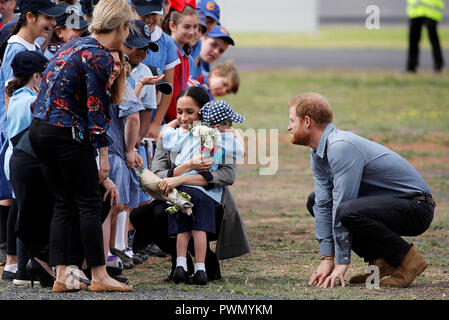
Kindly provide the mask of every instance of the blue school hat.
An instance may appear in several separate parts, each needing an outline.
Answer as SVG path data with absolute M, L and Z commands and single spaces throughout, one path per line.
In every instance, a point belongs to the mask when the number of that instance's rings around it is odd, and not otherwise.
M 63 6 L 54 4 L 54 1 L 48 0 L 17 0 L 17 6 L 15 10 L 16 13 L 21 13 L 21 14 L 29 12 L 37 12 L 43 14 L 47 16 L 56 17 L 61 15 L 64 13 L 65 9 Z
M 65 9 L 64 13 L 56 18 L 56 26 L 65 26 L 69 28 L 76 29 L 81 29 L 86 28 L 89 23 L 80 15 L 81 14 L 73 9 L 73 8 L 74 7 L 67 4 L 61 4 L 61 6 L 65 7 Z
M 245 117 L 233 111 L 230 105 L 226 101 L 222 100 L 212 100 L 204 105 L 200 110 L 199 113 L 202 117 L 203 121 L 211 125 L 219 123 L 220 121 L 227 120 L 234 122 L 241 123 L 245 121 Z
M 220 23 L 220 8 L 218 4 L 215 1 L 211 0 L 201 0 L 197 1 L 197 8 L 201 9 L 205 14 L 205 16 L 211 17 L 212 18 L 219 23 Z
M 216 25 L 207 35 L 208 37 L 215 38 L 221 38 L 227 42 L 232 45 L 234 45 L 234 42 L 230 35 L 229 31 L 227 31 L 224 27 L 220 25 Z
M 197 12 L 199 17 L 199 25 L 201 25 L 203 30 L 202 32 L 203 34 L 207 33 L 206 17 L 204 12 L 199 8 L 197 8 Z
M 159 45 L 155 42 L 151 41 L 151 32 L 149 26 L 145 22 L 138 20 L 133 21 L 137 30 L 133 28 L 129 28 L 129 35 L 125 41 L 124 44 L 130 47 L 138 49 L 142 49 L 148 47 L 151 51 L 156 52 L 159 50 Z
M 48 63 L 48 59 L 42 54 L 38 52 L 34 51 L 21 51 L 15 55 L 11 63 L 11 68 L 12 66 L 14 76 L 17 77 L 31 75 L 37 72 L 40 73 L 44 71 L 47 63 Z
M 164 94 L 167 95 L 171 94 L 173 92 L 173 88 L 171 84 L 168 82 L 163 81 L 159 81 L 159 82 L 155 84 L 157 90 L 158 90 Z M 162 75 L 162 71 L 157 67 L 152 65 L 148 65 L 149 68 L 154 76 L 160 76 Z
M 153 14 L 154 13 L 162 15 L 163 13 L 162 0 L 133 0 L 131 1 L 137 12 L 139 16 L 143 17 L 149 14 Z

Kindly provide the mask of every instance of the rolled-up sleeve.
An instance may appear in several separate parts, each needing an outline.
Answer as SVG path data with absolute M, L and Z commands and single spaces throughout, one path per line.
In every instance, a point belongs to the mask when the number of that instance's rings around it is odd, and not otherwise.
M 333 173 L 333 189 L 332 193 L 333 203 L 333 208 L 332 212 L 333 220 L 334 239 L 337 253 L 336 256 L 338 264 L 349 264 L 351 260 L 351 238 L 349 232 L 342 224 L 336 213 L 339 205 L 344 201 L 357 199 L 360 187 L 363 171 L 365 164 L 365 158 L 361 152 L 352 144 L 346 141 L 337 141 L 329 145 L 328 157 L 330 166 Z

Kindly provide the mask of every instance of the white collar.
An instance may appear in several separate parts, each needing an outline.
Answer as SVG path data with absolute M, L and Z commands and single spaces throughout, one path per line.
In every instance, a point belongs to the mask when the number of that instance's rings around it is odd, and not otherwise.
M 32 44 L 28 42 L 22 38 L 17 35 L 14 35 L 9 38 L 8 43 L 19 43 L 23 45 L 27 50 L 32 51 L 36 51 L 37 49 L 36 44 Z
M 155 42 L 159 40 L 161 38 L 163 31 L 159 26 L 156 26 L 154 30 L 151 34 L 151 41 Z

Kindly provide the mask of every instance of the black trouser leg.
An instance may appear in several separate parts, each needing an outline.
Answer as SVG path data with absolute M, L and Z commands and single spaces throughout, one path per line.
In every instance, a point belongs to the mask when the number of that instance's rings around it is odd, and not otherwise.
M 438 71 L 442 71 L 441 70 L 444 64 L 444 61 L 441 48 L 438 34 L 437 29 L 437 21 L 433 20 L 434 19 L 425 18 L 425 23 L 427 27 L 430 42 L 431 42 L 433 58 L 434 66 L 434 70 Z
M 31 257 L 35 257 L 48 263 L 49 259 L 48 247 L 49 241 L 51 216 L 53 215 L 54 203 L 54 198 L 48 186 L 42 173 L 39 160 L 22 151 L 15 150 L 11 158 L 10 167 L 11 184 L 16 196 L 17 206 L 20 213 L 17 218 L 17 222 L 16 226 L 17 232 L 17 236 L 22 242 Z
M 6 244 L 7 240 L 8 217 L 10 209 L 10 206 L 6 206 L 0 205 L 0 244 Z
M 18 213 L 17 201 L 13 198 L 12 203 L 8 216 L 7 223 L 7 254 L 10 255 L 16 256 L 17 254 L 17 240 L 16 225 Z
M 407 67 L 407 71 L 415 72 L 418 65 L 419 55 L 419 41 L 420 43 L 422 25 L 424 21 L 423 18 L 415 18 L 409 20 L 409 43 L 408 54 Z
M 398 266 L 410 249 L 411 245 L 404 240 L 401 236 L 416 236 L 421 234 L 429 227 L 433 217 L 433 207 L 429 204 L 425 202 L 400 198 L 386 197 L 365 197 L 354 200 L 346 201 L 340 204 L 337 210 L 341 222 L 349 231 L 353 237 L 353 243 L 352 247 L 357 248 L 362 257 L 369 259 L 380 257 L 384 258 L 391 266 Z
M 309 194 L 306 204 L 306 206 L 310 214 L 314 217 L 313 207 L 315 203 L 315 193 L 313 192 Z
M 50 265 L 67 265 L 70 248 L 70 235 L 74 221 L 74 215 L 79 215 L 81 240 L 87 263 L 89 267 L 99 266 L 105 264 L 101 221 L 102 203 L 98 182 L 98 170 L 93 151 L 92 145 L 79 143 L 73 140 L 70 128 L 62 128 L 44 124 L 34 120 L 30 127 L 30 140 L 34 150 L 40 159 L 43 173 L 48 184 L 55 198 L 55 208 L 50 228 Z

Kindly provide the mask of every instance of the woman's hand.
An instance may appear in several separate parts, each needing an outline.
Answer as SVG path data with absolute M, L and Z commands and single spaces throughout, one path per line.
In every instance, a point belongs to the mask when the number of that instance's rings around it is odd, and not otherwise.
M 196 170 L 200 171 L 205 170 L 209 170 L 212 166 L 214 161 L 212 157 L 205 157 L 201 152 L 194 157 L 186 162 L 187 166 L 192 170 Z
M 115 184 L 110 178 L 106 178 L 103 182 L 102 184 L 105 189 L 106 189 L 103 199 L 105 202 L 109 194 L 110 197 L 110 205 L 113 206 L 118 204 L 119 198 L 119 193 L 117 188 Z
M 101 147 L 103 148 L 99 148 L 99 166 L 100 168 L 98 172 L 99 180 L 99 184 L 102 184 L 106 178 L 108 178 L 109 173 L 110 169 L 108 157 L 108 151 L 107 147 Z
M 154 85 L 162 80 L 165 76 L 165 74 L 164 74 L 160 76 L 147 76 L 140 79 L 140 82 L 144 85 Z
M 183 176 L 178 176 L 176 177 L 172 177 L 163 179 L 158 185 L 160 190 L 164 195 L 166 198 L 172 189 L 184 184 L 183 181 Z

